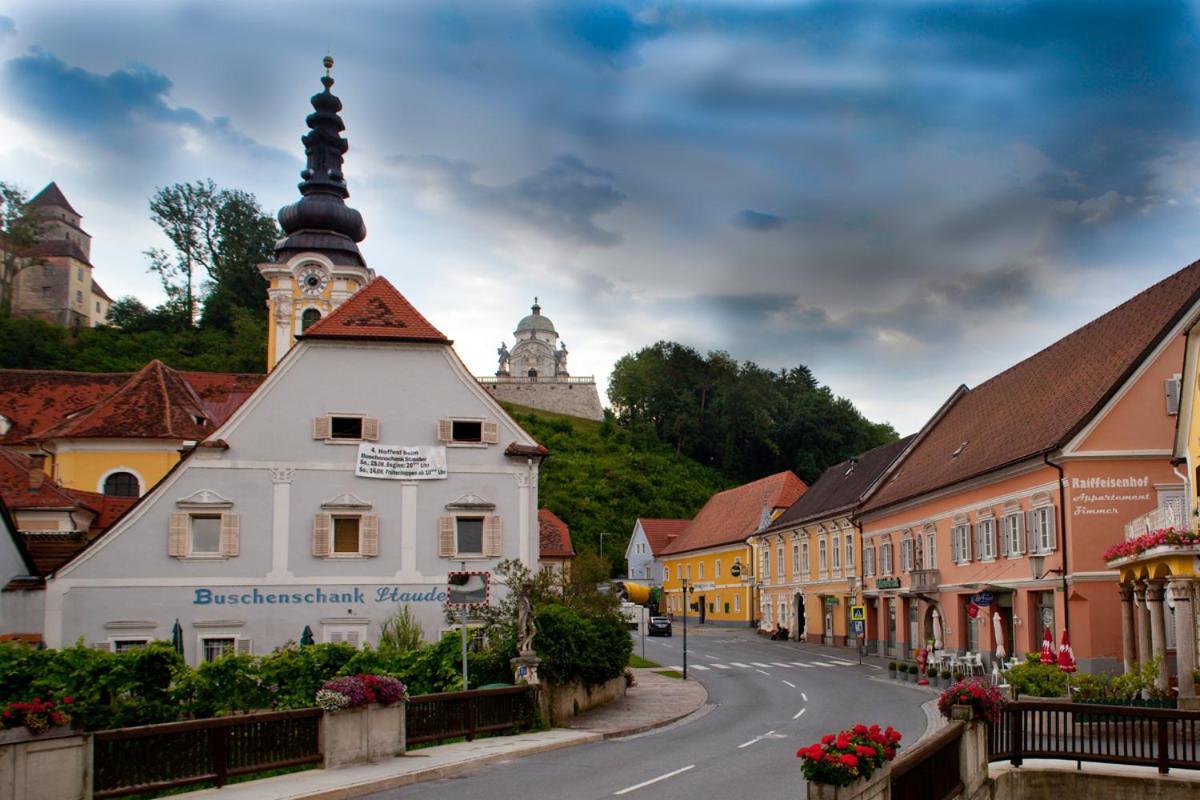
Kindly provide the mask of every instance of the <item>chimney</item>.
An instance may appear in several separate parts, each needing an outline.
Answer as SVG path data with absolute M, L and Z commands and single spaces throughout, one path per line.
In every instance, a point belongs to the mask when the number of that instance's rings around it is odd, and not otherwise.
M 42 484 L 46 476 L 45 470 L 44 472 L 46 455 L 42 453 L 36 453 L 29 456 L 30 463 L 29 474 L 29 489 L 38 489 Z

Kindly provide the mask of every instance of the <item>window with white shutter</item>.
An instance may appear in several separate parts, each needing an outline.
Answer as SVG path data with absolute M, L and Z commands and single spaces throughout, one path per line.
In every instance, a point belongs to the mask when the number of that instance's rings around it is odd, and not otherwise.
M 1004 518 L 1004 538 L 1006 545 L 1004 554 L 1011 558 L 1016 557 L 1024 553 L 1025 545 L 1023 529 L 1024 525 L 1023 515 L 1019 512 L 1008 513 Z
M 346 644 L 358 650 L 366 642 L 366 624 L 347 625 L 343 624 L 327 624 L 323 626 L 324 641 L 331 644 Z
M 926 529 L 925 536 L 925 564 L 928 569 L 937 569 L 937 559 L 936 542 L 937 538 L 936 529 L 931 527 Z
M 172 513 L 169 518 L 168 535 L 168 555 L 182 559 L 219 559 L 235 557 L 240 554 L 240 519 L 238 514 L 230 512 L 198 510 Z M 227 506 L 229 503 L 222 503 L 215 506 Z
M 329 416 L 318 416 L 313 419 L 312 426 L 312 438 L 318 440 L 325 440 L 331 438 L 331 420 Z
M 315 514 L 312 539 L 312 554 L 317 557 L 326 557 L 332 554 L 332 515 L 325 513 Z
M 981 561 L 991 561 L 995 559 L 996 549 L 994 519 L 982 519 L 975 524 L 975 545 L 977 558 Z
M 312 425 L 312 438 L 333 444 L 346 443 L 356 443 L 366 441 L 378 441 L 380 434 L 380 423 L 379 419 L 360 414 L 329 414 L 314 418 Z
M 226 557 L 235 557 L 239 555 L 240 549 L 240 518 L 238 514 L 226 512 L 220 516 L 220 553 Z
M 499 426 L 497 422 L 478 418 L 446 418 L 438 421 L 438 441 L 453 445 L 476 446 L 494 444 L 499 443 Z
M 1176 375 L 1165 381 L 1165 390 L 1167 410 L 1168 415 L 1177 416 L 1179 412 L 1181 385 L 1181 375 Z

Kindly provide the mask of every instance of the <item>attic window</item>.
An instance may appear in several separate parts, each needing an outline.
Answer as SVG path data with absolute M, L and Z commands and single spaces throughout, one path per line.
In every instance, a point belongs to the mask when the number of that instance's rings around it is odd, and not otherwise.
M 204 426 L 208 423 L 205 417 L 196 415 L 192 418 L 194 418 L 195 423 L 199 426 Z
M 958 447 L 952 454 L 952 459 L 960 455 L 968 445 L 968 441 L 963 441 Z
M 361 417 L 353 417 L 331 416 L 331 434 L 330 438 L 337 439 L 362 439 L 362 423 L 363 421 Z

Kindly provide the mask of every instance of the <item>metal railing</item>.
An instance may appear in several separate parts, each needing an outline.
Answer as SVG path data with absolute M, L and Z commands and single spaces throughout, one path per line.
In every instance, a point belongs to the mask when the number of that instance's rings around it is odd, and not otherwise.
M 989 761 L 1008 760 L 1018 767 L 1026 757 L 1152 766 L 1164 774 L 1173 768 L 1200 769 L 1200 711 L 1046 702 L 1014 702 L 1006 705 L 997 723 L 989 727 Z
M 221 786 L 232 776 L 321 762 L 320 723 L 323 711 L 314 708 L 124 728 L 97 732 L 93 736 L 93 797 L 99 800 L 208 782 Z
M 963 734 L 963 724 L 957 721 L 923 739 L 893 762 L 891 770 L 891 800 L 947 800 L 961 793 L 964 788 L 960 766 L 960 745 Z
M 486 689 L 412 696 L 408 702 L 406 716 L 406 741 L 409 745 L 427 742 L 438 742 L 456 738 L 472 740 L 479 734 L 515 730 L 532 726 L 535 718 L 533 691 L 526 685 L 493 689 Z
M 595 384 L 594 376 L 549 376 L 537 376 L 532 378 L 527 376 L 476 376 L 476 380 L 482 384 L 527 384 L 531 383 L 564 384 Z
M 915 569 L 910 574 L 910 590 L 916 592 L 934 592 L 938 591 L 940 580 L 940 572 L 936 569 Z

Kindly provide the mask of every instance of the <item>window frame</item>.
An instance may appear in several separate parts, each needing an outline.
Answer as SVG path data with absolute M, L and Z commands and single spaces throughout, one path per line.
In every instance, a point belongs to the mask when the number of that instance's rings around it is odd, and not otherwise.
M 977 518 L 976 524 L 978 533 L 979 551 L 976 555 L 977 560 L 981 562 L 992 562 L 996 560 L 997 554 L 996 525 L 994 517 Z
M 120 654 L 141 647 L 145 647 L 150 644 L 153 638 L 142 636 L 117 636 L 109 638 L 110 651 L 116 654 Z
M 366 442 L 375 442 L 379 440 L 380 423 L 379 419 L 362 412 L 328 412 L 313 418 L 312 423 L 312 438 L 328 445 L 356 445 Z M 358 437 L 344 436 L 334 436 L 334 420 L 358 420 L 359 432 Z
M 890 539 L 886 539 L 880 543 L 880 565 L 881 569 L 880 574 L 884 576 L 890 576 L 894 575 L 893 566 L 894 568 L 893 557 L 893 545 Z
M 923 533 L 925 540 L 925 565 L 927 569 L 933 570 L 937 570 L 937 532 L 936 528 L 926 528 Z
M 855 554 L 854 534 L 852 530 L 846 530 L 844 533 L 844 551 L 843 568 L 844 574 L 848 577 L 857 575 L 857 568 Z
M 460 448 L 486 448 L 499 443 L 499 425 L 498 421 L 484 417 L 468 416 L 456 416 L 448 416 L 438 421 L 437 438 L 439 442 L 447 447 Z M 454 429 L 457 424 L 479 424 L 479 439 L 468 438 L 460 439 L 456 438 Z

